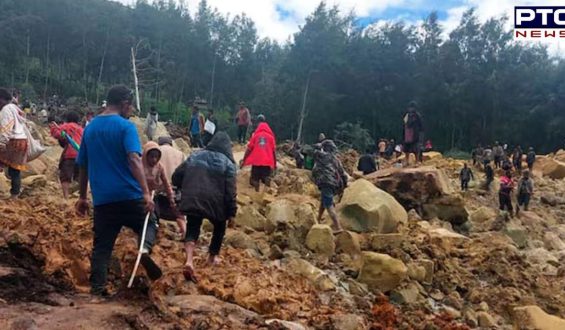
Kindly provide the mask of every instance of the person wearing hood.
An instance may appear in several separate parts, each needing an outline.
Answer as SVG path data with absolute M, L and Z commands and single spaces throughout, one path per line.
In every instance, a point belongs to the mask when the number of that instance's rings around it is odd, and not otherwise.
M 157 125 L 159 117 L 158 113 L 155 107 L 153 106 L 152 106 L 146 118 L 145 127 L 144 131 L 147 136 L 148 140 L 152 141 L 154 137 L 157 127 Z
M 161 152 L 160 164 L 163 168 L 165 175 L 168 180 L 172 180 L 172 175 L 178 166 L 182 164 L 185 159 L 185 157 L 183 153 L 172 146 L 173 142 L 172 138 L 168 136 L 162 136 L 158 138 L 159 148 Z M 174 213 L 179 213 L 172 209 L 166 209 L 165 207 L 161 207 L 161 203 L 167 202 L 166 201 L 161 194 L 156 204 L 160 209 L 160 215 L 163 219 L 172 220 L 173 215 L 183 238 L 186 230 L 186 221 L 185 217 L 179 214 L 171 214 Z M 167 218 L 165 214 L 169 213 L 171 218 Z
M 193 257 L 195 246 L 198 240 L 203 219 L 208 219 L 214 226 L 213 233 L 209 248 L 208 264 L 215 265 L 219 263 L 218 257 L 226 230 L 226 223 L 235 217 L 237 212 L 236 189 L 236 167 L 229 136 L 224 132 L 217 132 L 206 148 L 195 152 L 182 164 L 177 168 L 173 175 L 173 185 L 181 190 L 181 200 L 179 204 L 179 210 L 187 216 L 187 231 L 184 239 L 185 243 L 186 260 L 183 274 L 187 280 L 197 282 L 193 261 Z
M 160 162 L 162 155 L 159 145 L 153 141 L 149 141 L 144 146 L 142 160 L 146 179 L 149 190 L 155 192 L 154 203 L 155 201 L 155 209 L 152 213 L 148 225 L 144 249 L 146 253 L 149 253 L 155 241 L 159 225 L 160 211 L 160 204 L 164 207 L 169 207 L 173 210 L 177 209 L 172 188 L 163 166 Z M 183 230 L 182 225 L 179 225 L 179 229 L 182 234 Z M 158 202 L 163 199 L 168 205 Z
M 320 148 L 314 152 L 315 165 L 312 172 L 314 181 L 321 193 L 321 203 L 318 215 L 318 222 L 321 222 L 324 211 L 327 210 L 333 222 L 334 234 L 343 231 L 335 210 L 334 195 L 340 195 L 347 186 L 347 177 L 341 163 L 337 157 L 337 148 L 335 144 L 332 140 L 327 139 L 317 146 Z
M 268 188 L 270 185 L 271 176 L 276 167 L 276 141 L 275 136 L 263 115 L 259 115 L 257 119 L 258 123 L 259 123 L 248 144 L 242 163 L 241 167 L 248 166 L 252 166 L 251 172 L 250 185 L 254 187 L 258 193 L 260 189 L 260 183 L 263 182 Z

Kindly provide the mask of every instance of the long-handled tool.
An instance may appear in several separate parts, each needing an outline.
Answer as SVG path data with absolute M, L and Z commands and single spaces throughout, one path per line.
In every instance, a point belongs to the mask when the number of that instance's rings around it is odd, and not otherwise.
M 141 237 L 140 242 L 137 258 L 135 263 L 134 268 L 127 287 L 130 288 L 132 287 L 135 276 L 141 260 L 143 249 L 143 248 L 145 241 L 146 233 L 148 225 L 149 218 L 152 212 L 148 212 L 145 218 Z M 154 196 L 154 191 L 152 191 L 151 196 L 152 201 Z
M 61 136 L 66 139 L 69 144 L 78 152 L 80 150 L 80 146 L 65 130 L 61 130 Z M 53 125 L 58 128 L 59 128 L 59 125 L 54 122 L 51 124 Z

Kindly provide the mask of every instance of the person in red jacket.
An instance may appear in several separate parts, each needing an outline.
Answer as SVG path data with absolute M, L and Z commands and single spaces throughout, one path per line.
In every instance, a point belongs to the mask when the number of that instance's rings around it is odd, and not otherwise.
M 258 124 L 259 123 L 248 144 L 241 167 L 250 165 L 252 166 L 250 183 L 258 193 L 259 191 L 261 181 L 268 187 L 270 186 L 270 181 L 273 170 L 276 168 L 276 140 L 274 134 L 266 121 L 265 116 L 261 115 L 257 117 Z
M 78 151 L 73 147 L 63 135 L 63 131 L 75 141 L 79 146 L 81 142 L 83 133 L 83 129 L 80 124 L 80 118 L 79 114 L 73 111 L 68 111 L 65 115 L 65 123 L 61 125 L 54 123 L 50 123 L 50 132 L 53 137 L 58 140 L 60 145 L 64 148 L 59 163 L 59 177 L 61 184 L 64 198 L 68 200 L 69 194 L 70 182 L 78 180 L 79 167 L 74 163 L 78 155 Z

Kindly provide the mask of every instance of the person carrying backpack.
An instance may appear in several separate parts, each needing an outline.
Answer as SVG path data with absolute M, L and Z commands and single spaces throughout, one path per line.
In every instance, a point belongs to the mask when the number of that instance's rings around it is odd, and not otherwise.
M 513 210 L 511 198 L 514 188 L 514 184 L 512 180 L 512 175 L 511 171 L 506 171 L 505 175 L 502 176 L 500 180 L 499 201 L 499 207 L 501 211 L 505 211 L 509 212 L 510 216 L 513 217 Z
M 536 154 L 533 148 L 534 147 L 530 147 L 526 157 L 526 161 L 528 166 L 529 171 L 532 171 L 533 169 L 534 164 L 536 160 Z
M 528 211 L 529 204 L 531 197 L 533 193 L 533 181 L 530 177 L 530 172 L 528 170 L 523 171 L 523 175 L 518 184 L 518 203 L 517 212 L 519 212 L 521 206 L 523 206 L 525 211 Z

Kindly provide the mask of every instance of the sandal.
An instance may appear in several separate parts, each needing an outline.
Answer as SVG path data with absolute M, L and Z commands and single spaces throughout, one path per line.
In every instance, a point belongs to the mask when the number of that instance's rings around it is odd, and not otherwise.
M 186 280 L 195 283 L 199 282 L 198 281 L 194 271 L 193 267 L 188 265 L 185 265 L 183 270 L 183 274 Z

